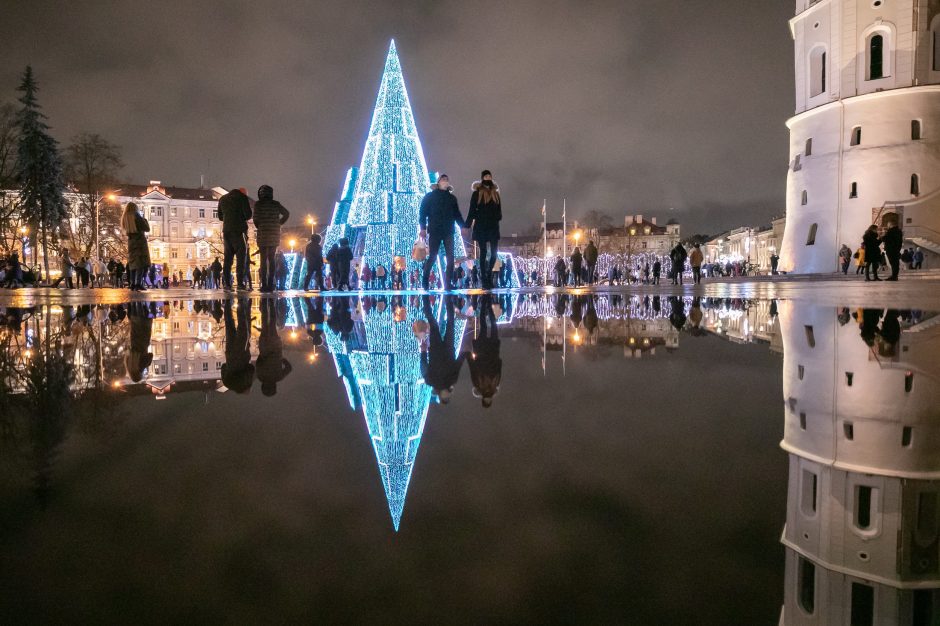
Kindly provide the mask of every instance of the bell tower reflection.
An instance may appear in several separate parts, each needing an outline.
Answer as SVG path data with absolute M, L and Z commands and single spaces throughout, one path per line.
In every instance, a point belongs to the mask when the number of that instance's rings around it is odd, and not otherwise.
M 782 542 L 786 548 L 785 596 L 781 624 L 940 624 L 940 383 L 940 318 L 923 319 L 916 313 L 880 309 L 848 310 L 785 301 L 779 308 L 784 357 L 785 434 L 781 446 L 789 455 L 788 507 Z
M 325 337 L 336 366 L 338 375 L 343 378 L 351 407 L 356 411 L 361 407 L 376 457 L 394 528 L 398 531 L 409 485 L 432 397 L 432 390 L 424 381 L 421 368 L 422 352 L 421 322 L 426 322 L 421 301 L 417 298 L 365 298 L 361 300 L 338 297 L 332 299 Z M 453 351 L 457 353 L 466 325 L 466 320 L 456 318 Z M 440 309 L 440 300 L 434 310 Z

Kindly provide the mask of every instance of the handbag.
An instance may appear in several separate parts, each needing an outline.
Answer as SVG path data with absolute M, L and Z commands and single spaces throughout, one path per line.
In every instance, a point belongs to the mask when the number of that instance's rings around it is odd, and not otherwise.
M 428 256 L 428 247 L 422 238 L 418 238 L 413 245 L 412 254 L 412 259 L 418 262 L 422 262 L 426 260 Z

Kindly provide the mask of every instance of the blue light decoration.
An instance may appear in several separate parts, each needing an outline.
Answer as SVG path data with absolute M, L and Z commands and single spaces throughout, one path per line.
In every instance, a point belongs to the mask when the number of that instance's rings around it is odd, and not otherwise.
M 343 237 L 348 238 L 355 255 L 373 268 L 380 264 L 391 269 L 396 256 L 406 259 L 408 273 L 419 265 L 411 260 L 411 251 L 418 234 L 418 217 L 421 201 L 433 182 L 428 170 L 416 126 L 394 40 L 391 40 L 370 128 L 359 167 L 348 170 L 340 201 L 336 203 L 324 246 L 326 252 Z M 454 226 L 455 255 L 458 259 L 468 256 L 458 227 Z
M 421 368 L 421 345 L 411 329 L 415 320 L 425 318 L 418 298 L 407 298 L 404 315 L 395 316 L 390 309 L 380 312 L 374 309 L 363 315 L 362 321 L 356 321 L 350 338 L 344 341 L 340 335 L 326 327 L 324 335 L 338 374 L 344 379 L 351 408 L 355 410 L 361 406 L 375 454 L 393 525 L 397 533 L 399 528 L 406 497 L 432 397 L 432 389 L 424 383 Z M 455 356 L 460 347 L 467 321 L 459 318 L 455 321 Z

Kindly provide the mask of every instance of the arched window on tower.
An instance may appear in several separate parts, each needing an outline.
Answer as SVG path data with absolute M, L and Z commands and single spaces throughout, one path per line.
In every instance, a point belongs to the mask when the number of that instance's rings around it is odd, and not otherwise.
M 911 123 L 911 139 L 915 141 L 922 139 L 923 132 L 922 131 L 922 124 L 921 120 L 914 119 Z
M 915 196 L 919 196 L 920 192 L 919 175 L 915 173 L 911 175 L 910 187 L 910 191 L 911 195 Z
M 807 157 L 812 155 L 813 142 L 812 138 L 810 138 L 806 140 L 805 147 L 805 154 Z
M 827 59 L 827 53 L 824 47 L 819 46 L 813 49 L 810 54 L 810 97 L 815 97 L 825 93 L 826 89 Z
M 815 244 L 816 237 L 817 233 L 818 225 L 819 224 L 813 223 L 810 228 L 808 234 L 806 246 L 811 246 Z
M 934 18 L 931 30 L 932 44 L 932 67 L 933 71 L 940 71 L 940 16 Z
M 801 204 L 805 207 L 808 203 L 808 194 L 807 190 L 802 190 Z
M 869 38 L 868 45 L 868 80 L 875 80 L 884 78 L 884 54 L 885 52 L 884 47 L 885 39 L 882 34 L 876 33 Z

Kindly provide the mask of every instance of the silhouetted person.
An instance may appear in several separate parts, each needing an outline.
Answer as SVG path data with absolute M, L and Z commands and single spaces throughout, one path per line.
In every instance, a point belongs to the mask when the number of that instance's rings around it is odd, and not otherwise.
M 429 325 L 429 345 L 427 353 L 422 355 L 422 372 L 425 382 L 432 388 L 442 404 L 447 404 L 459 377 L 465 355 L 461 353 L 455 357 L 455 314 L 453 296 L 444 296 L 445 320 L 446 326 L 442 335 L 438 321 L 431 308 L 430 296 L 422 296 L 424 313 Z
M 878 236 L 876 225 L 871 225 L 865 232 L 863 236 L 863 242 L 865 265 L 865 281 L 878 281 L 882 280 L 878 276 L 878 270 L 881 256 L 880 245 L 880 240 Z
M 346 237 L 340 239 L 339 246 L 336 250 L 335 258 L 336 268 L 336 282 L 333 287 L 338 290 L 350 290 L 349 282 L 350 278 L 351 263 L 353 258 L 353 253 L 348 240 Z
M 247 195 L 240 189 L 233 189 L 220 198 L 218 204 L 219 219 L 223 222 L 222 230 L 224 250 L 222 269 L 222 275 L 225 288 L 229 289 L 233 288 L 231 271 L 233 260 L 236 264 L 236 270 L 237 288 L 244 289 L 247 285 L 247 273 L 249 265 L 247 254 L 247 244 L 248 222 L 252 217 L 252 212 Z
M 893 357 L 897 355 L 897 345 L 901 336 L 901 331 L 899 319 L 901 314 L 898 310 L 890 309 L 885 312 L 880 331 L 882 341 L 881 343 L 880 356 L 885 357 Z
M 251 303 L 247 298 L 240 298 L 238 302 L 237 319 L 233 316 L 233 308 L 231 300 L 226 300 L 224 304 L 225 336 L 225 362 L 221 368 L 221 379 L 224 386 L 238 394 L 245 393 L 249 391 L 253 383 L 255 372 L 255 366 L 251 363 L 250 344 L 250 325 Z
M 255 366 L 255 373 L 261 384 L 262 395 L 271 396 L 277 394 L 277 384 L 285 378 L 292 370 L 292 365 L 283 357 L 283 345 L 277 329 L 277 301 L 269 298 L 260 300 L 261 314 L 261 326 L 258 347 L 259 354 Z
M 319 234 L 311 234 L 310 240 L 306 246 L 304 254 L 306 265 L 306 269 L 301 289 L 306 290 L 310 289 L 310 282 L 311 278 L 316 278 L 316 289 L 320 291 L 324 290 L 323 277 L 323 270 L 324 266 L 323 257 L 323 252 L 321 244 L 321 238 Z
M 579 247 L 576 246 L 570 258 L 571 266 L 571 270 L 573 277 L 573 286 L 577 287 L 581 285 L 582 281 L 582 268 L 583 256 Z
M 498 335 L 498 328 L 491 296 L 485 295 L 480 299 L 479 314 L 479 333 L 472 343 L 473 352 L 468 362 L 473 388 L 474 396 L 480 398 L 484 408 L 489 408 L 500 386 L 502 361 L 500 357 L 500 341 Z
M 255 204 L 253 219 L 256 229 L 256 236 L 260 259 L 260 291 L 266 293 L 274 291 L 276 287 L 277 249 L 280 243 L 281 227 L 289 218 L 289 211 L 275 200 L 273 188 L 268 185 L 262 185 L 258 190 L 258 199 Z
M 676 330 L 681 331 L 684 327 L 687 321 L 684 305 L 684 301 L 677 297 L 673 296 L 669 298 L 671 311 L 670 316 L 670 322 Z
M 144 371 L 152 364 L 153 355 L 150 351 L 152 332 L 152 320 L 145 302 L 131 302 L 128 306 L 128 315 L 130 330 L 130 343 L 129 350 L 125 357 L 125 366 L 129 379 L 136 383 L 142 380 Z
M 598 260 L 599 252 L 592 239 L 590 240 L 584 251 L 583 255 L 584 263 L 586 264 L 587 278 L 587 282 L 590 286 L 594 284 L 596 275 L 596 265 Z
M 860 326 L 860 335 L 863 341 L 869 346 L 874 346 L 878 330 L 878 326 L 882 311 L 879 309 L 864 309 L 862 315 L 862 320 Z
M 482 285 L 484 289 L 493 288 L 492 274 L 494 265 L 497 259 L 497 250 L 500 237 L 499 223 L 502 219 L 501 200 L 498 186 L 494 181 L 490 170 L 484 170 L 481 175 L 481 180 L 473 184 L 471 201 L 466 221 L 467 227 L 472 228 L 472 238 L 479 246 L 479 260 Z
M 653 274 L 652 284 L 657 285 L 659 284 L 661 276 L 662 263 L 658 258 L 653 264 L 652 270 Z
M 884 252 L 891 270 L 891 276 L 886 280 L 893 281 L 897 281 L 899 276 L 901 255 L 903 246 L 903 232 L 895 221 L 886 231 L 882 239 L 884 246 Z
M 446 260 L 445 271 L 444 289 L 452 289 L 454 268 L 454 225 L 464 226 L 464 221 L 461 215 L 456 197 L 453 195 L 447 174 L 441 174 L 434 188 L 423 198 L 419 212 L 420 238 L 428 237 L 428 254 L 424 264 L 422 279 L 422 286 L 425 290 L 429 289 L 429 284 L 431 271 L 439 256 L 440 247 L 443 245 Z

